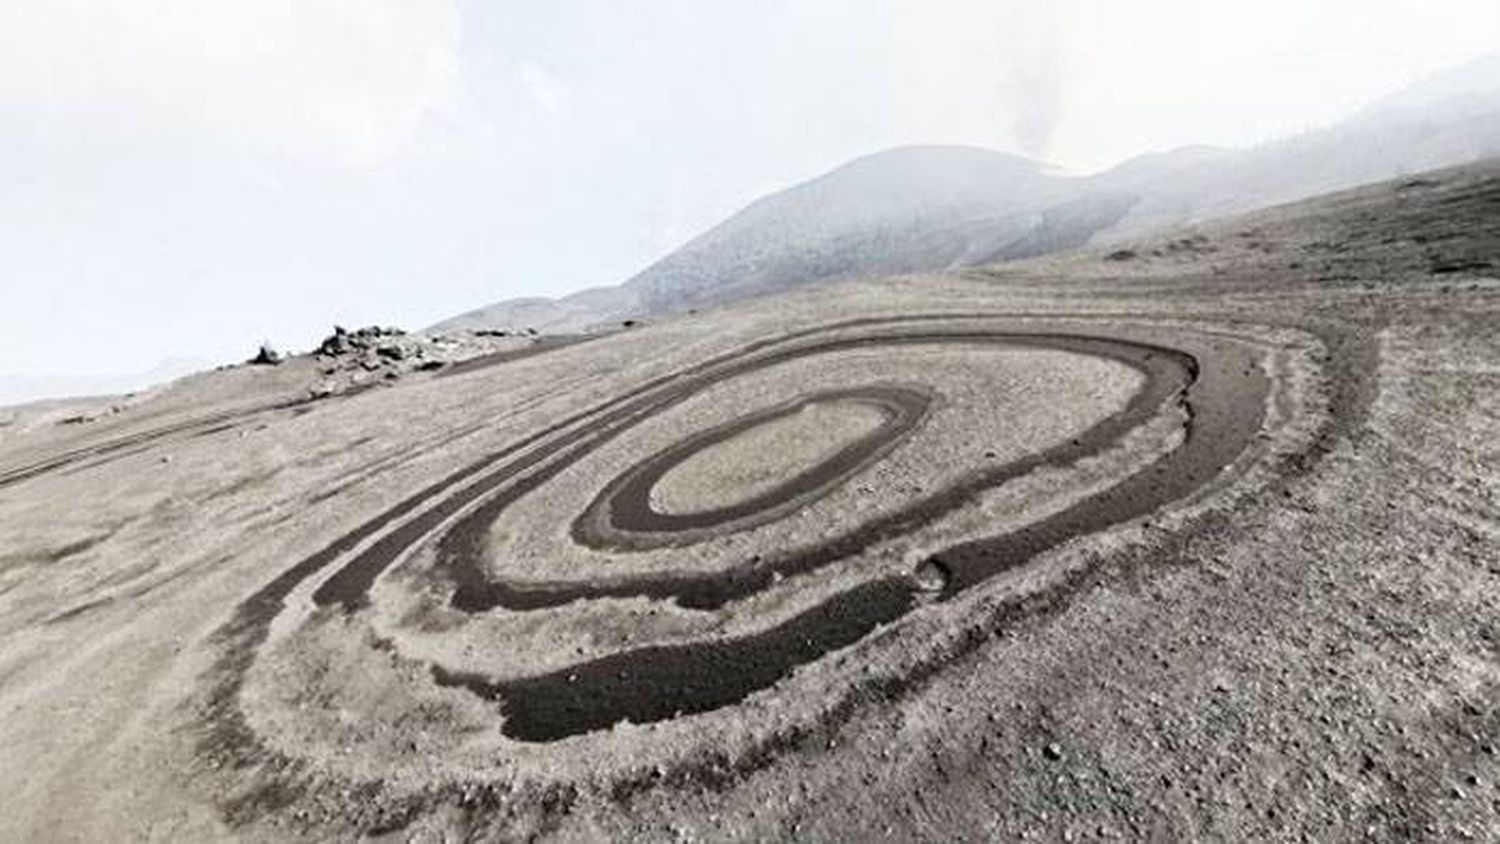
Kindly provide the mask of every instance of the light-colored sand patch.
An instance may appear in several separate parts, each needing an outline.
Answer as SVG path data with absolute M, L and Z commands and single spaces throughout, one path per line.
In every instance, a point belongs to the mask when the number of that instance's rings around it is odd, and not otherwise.
M 879 408 L 853 401 L 834 401 L 809 404 L 797 412 L 760 424 L 722 443 L 701 451 L 667 473 L 652 491 L 652 504 L 657 511 L 674 514 L 702 512 L 726 507 L 761 495 L 801 472 L 829 458 L 854 441 L 879 429 L 887 417 Z

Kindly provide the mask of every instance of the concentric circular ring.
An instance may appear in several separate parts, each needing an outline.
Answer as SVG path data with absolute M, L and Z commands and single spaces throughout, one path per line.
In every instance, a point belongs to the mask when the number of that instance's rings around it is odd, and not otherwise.
M 351 653 L 353 630 L 377 646 L 362 666 L 386 674 L 385 706 L 407 711 L 459 706 L 474 738 L 487 709 L 493 733 L 481 742 L 490 758 L 499 747 L 510 779 L 529 780 L 526 746 L 573 747 L 592 755 L 620 724 L 692 724 L 780 689 L 804 686 L 803 667 L 843 672 L 841 654 L 868 641 L 898 639 L 907 619 L 932 612 L 1031 564 L 1070 540 L 1139 519 L 1208 490 L 1257 443 L 1274 384 L 1254 336 L 1173 324 L 1112 325 L 1078 318 L 946 314 L 850 321 L 768 339 L 646 382 L 531 434 L 416 493 L 292 567 L 244 603 L 219 635 L 224 651 L 207 717 L 211 746 L 236 756 L 296 754 L 284 741 L 267 747 L 256 724 L 276 716 L 276 696 L 255 678 L 261 651 Z M 896 363 L 923 354 L 978 361 L 974 385 L 1005 368 L 1003 355 L 1033 355 L 1118 381 L 1112 411 L 1062 424 L 1057 440 L 988 461 L 951 457 L 928 429 L 984 397 L 956 396 L 920 379 L 921 363 Z M 726 505 L 669 511 L 652 504 L 652 489 L 706 451 L 819 403 L 850 402 L 880 413 L 881 423 L 790 475 Z M 528 529 L 511 511 L 523 506 L 556 513 L 557 532 L 529 543 L 568 542 L 593 569 L 558 567 L 546 558 L 496 562 L 497 536 Z M 858 497 L 869 478 L 926 447 L 951 461 L 932 486 L 884 496 L 875 508 Z M 836 385 L 758 400 L 752 376 L 774 368 L 817 365 Z M 742 403 L 679 436 L 646 432 L 653 420 L 697 420 L 709 390 L 733 387 L 747 394 Z M 810 518 L 814 527 L 780 549 L 764 541 Z M 834 364 L 847 359 L 877 376 L 848 384 Z M 818 509 L 834 499 L 855 502 L 834 522 Z M 481 643 L 502 642 L 507 666 L 491 665 Z M 850 711 L 836 694 L 808 712 Z M 315 686 L 329 669 L 306 669 Z M 584 494 L 570 514 L 560 502 Z M 1055 385 L 1023 385 L 1040 396 Z M 258 689 L 247 709 L 247 683 Z

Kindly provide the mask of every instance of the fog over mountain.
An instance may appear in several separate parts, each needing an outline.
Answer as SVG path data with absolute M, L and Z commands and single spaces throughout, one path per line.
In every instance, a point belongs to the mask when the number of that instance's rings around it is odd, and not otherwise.
M 1332 126 L 1241 151 L 1198 146 L 1140 156 L 1096 175 L 1072 176 L 1026 158 L 966 146 L 906 146 L 859 158 L 815 179 L 760 199 L 615 287 L 598 287 L 558 299 L 530 298 L 504 301 L 442 322 L 434 329 L 483 328 L 577 331 L 638 316 L 716 305 L 805 285 L 854 277 L 949 269 L 1038 255 L 1135 236 L 1154 229 L 1272 205 L 1408 173 L 1500 155 L 1500 54 L 1455 68 L 1372 103 Z
M 1156 227 L 1211 218 L 1307 197 L 1396 176 L 1500 155 L 1500 57 L 1499 53 L 1450 70 L 1374 102 L 1333 126 L 1241 151 L 1186 150 L 1174 155 L 1143 157 L 1099 176 L 1100 181 L 1139 195 L 1140 200 L 1120 223 L 1100 236 L 1109 239 L 1125 237 Z

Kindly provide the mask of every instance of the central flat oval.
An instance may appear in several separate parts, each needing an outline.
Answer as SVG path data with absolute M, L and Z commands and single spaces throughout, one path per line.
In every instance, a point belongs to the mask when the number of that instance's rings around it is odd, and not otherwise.
M 888 453 L 920 425 L 933 403 L 930 392 L 910 387 L 882 384 L 810 394 L 748 415 L 680 441 L 639 464 L 610 483 L 574 523 L 574 538 L 591 545 L 624 549 L 642 549 L 694 543 L 707 534 L 748 529 L 779 518 L 819 498 Z
M 808 468 L 827 464 L 850 444 L 879 433 L 892 419 L 887 407 L 856 399 L 842 398 L 805 402 L 796 410 L 767 419 L 715 445 L 704 447 L 667 471 L 651 490 L 651 506 L 657 513 L 690 514 L 722 510 L 769 493 Z

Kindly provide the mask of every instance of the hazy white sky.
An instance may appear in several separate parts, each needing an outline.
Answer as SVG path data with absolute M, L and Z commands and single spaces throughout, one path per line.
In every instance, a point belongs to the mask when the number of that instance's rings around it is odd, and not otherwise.
M 444 0 L 0 0 L 0 374 L 133 373 L 180 354 L 224 361 L 246 357 L 260 340 L 307 347 L 333 323 L 393 323 L 413 328 L 494 300 L 617 282 L 755 197 L 879 148 L 914 142 L 966 143 L 1022 153 L 1087 172 L 1140 152 L 1198 142 L 1242 145 L 1321 124 L 1424 75 L 1496 48 L 1500 6 L 1495 0 L 1132 0 L 722 0 L 550 0 L 532 3 Z

